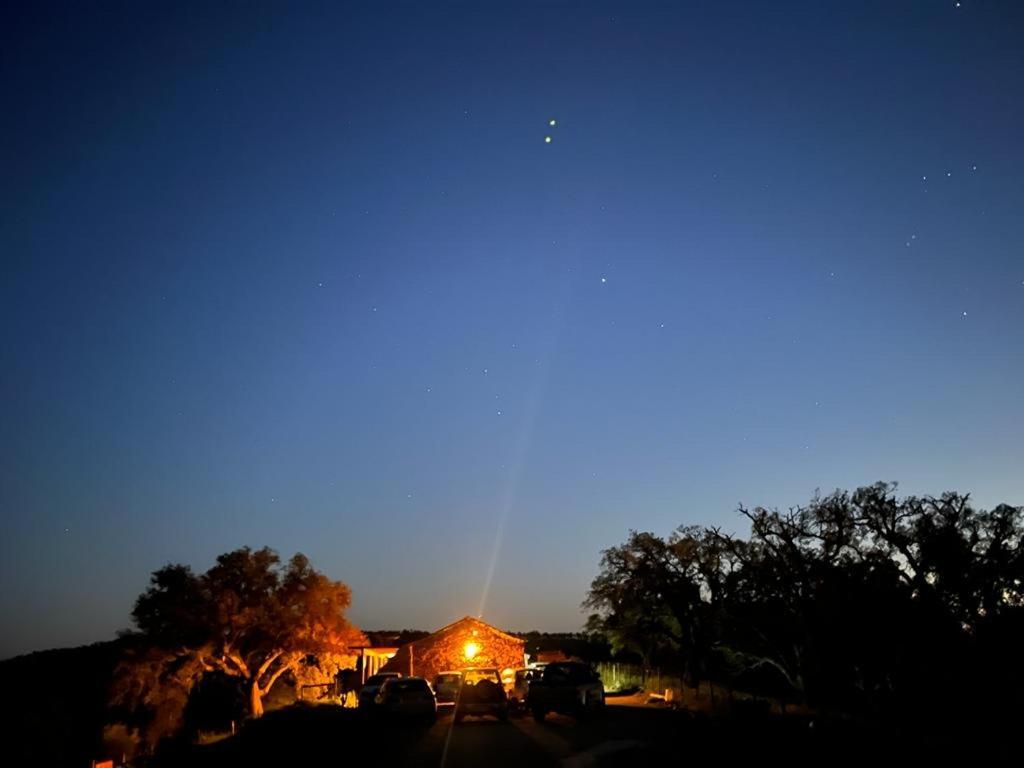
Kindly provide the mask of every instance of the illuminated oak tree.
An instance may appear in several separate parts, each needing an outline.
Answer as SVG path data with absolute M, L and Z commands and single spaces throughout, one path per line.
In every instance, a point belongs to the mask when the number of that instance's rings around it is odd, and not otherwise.
M 165 657 L 179 668 L 196 669 L 196 675 L 216 671 L 242 680 L 247 687 L 252 717 L 263 714 L 263 699 L 277 680 L 308 654 L 343 653 L 362 636 L 344 617 L 351 598 L 349 587 L 314 570 L 305 556 L 296 553 L 283 567 L 277 554 L 268 548 L 254 551 L 247 547 L 218 556 L 216 564 L 205 573 L 196 576 L 187 565 L 168 565 L 152 574 L 150 587 L 137 599 L 132 615 L 141 635 L 168 653 Z

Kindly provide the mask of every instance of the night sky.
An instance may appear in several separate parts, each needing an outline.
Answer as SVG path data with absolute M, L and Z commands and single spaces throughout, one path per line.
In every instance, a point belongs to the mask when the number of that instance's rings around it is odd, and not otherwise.
M 112 638 L 154 568 L 181 561 L 205 571 L 217 554 L 246 544 L 302 553 L 355 592 L 351 616 L 362 628 L 432 628 L 474 613 L 506 629 L 576 630 L 601 549 L 623 541 L 631 527 L 665 533 L 684 523 L 746 530 L 736 504 L 789 506 L 834 489 L 896 479 L 904 493 L 972 492 L 979 506 L 1024 502 L 1024 4 L 1012 1 L 710 2 L 641 3 L 289 5 L 146 3 L 5 4 L 0 19 L 0 237 L 0 655 Z

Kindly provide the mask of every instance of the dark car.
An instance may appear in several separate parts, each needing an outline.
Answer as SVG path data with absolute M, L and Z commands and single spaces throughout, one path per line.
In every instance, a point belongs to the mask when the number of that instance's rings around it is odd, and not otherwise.
M 357 701 L 359 709 L 365 711 L 369 711 L 373 709 L 375 705 L 375 699 L 381 687 L 386 680 L 400 677 L 400 674 L 391 672 L 393 673 L 380 673 L 373 675 L 366 680 L 360 690 Z
M 499 671 L 491 668 L 462 670 L 462 682 L 456 702 L 454 716 L 456 722 L 460 722 L 467 716 L 493 716 L 504 722 L 509 718 L 509 703 Z
M 532 668 L 521 668 L 514 670 L 514 676 L 509 695 L 510 707 L 515 711 L 519 711 L 525 707 L 528 695 L 529 687 L 530 683 L 535 679 L 539 679 L 542 674 L 542 669 Z
M 425 679 L 418 677 L 395 677 L 384 680 L 375 698 L 375 705 L 382 714 L 398 717 L 423 720 L 430 722 L 436 720 L 436 702 L 434 693 Z
M 600 714 L 604 711 L 605 701 L 603 684 L 597 672 L 587 664 L 575 662 L 560 662 L 548 664 L 545 668 L 541 677 L 530 682 L 527 700 L 527 704 L 536 720 L 542 721 L 548 712 L 555 712 L 580 717 Z

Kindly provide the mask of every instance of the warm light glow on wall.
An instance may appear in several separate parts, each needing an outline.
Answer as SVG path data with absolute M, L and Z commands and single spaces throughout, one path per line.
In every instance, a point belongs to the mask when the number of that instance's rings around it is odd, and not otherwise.
M 471 641 L 466 643 L 464 647 L 464 655 L 467 660 L 471 660 L 478 654 L 480 649 L 477 643 Z

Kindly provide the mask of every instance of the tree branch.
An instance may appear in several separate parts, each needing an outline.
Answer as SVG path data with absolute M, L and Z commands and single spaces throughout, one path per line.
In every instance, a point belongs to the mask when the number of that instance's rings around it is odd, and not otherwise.
M 255 677 L 258 682 L 270 667 L 284 652 L 283 650 L 275 649 L 260 666 L 257 671 Z
M 289 660 L 281 665 L 270 677 L 267 682 L 266 685 L 261 687 L 263 693 L 269 693 L 269 692 L 276 681 L 282 674 L 292 668 L 300 656 L 297 654 L 291 654 Z

